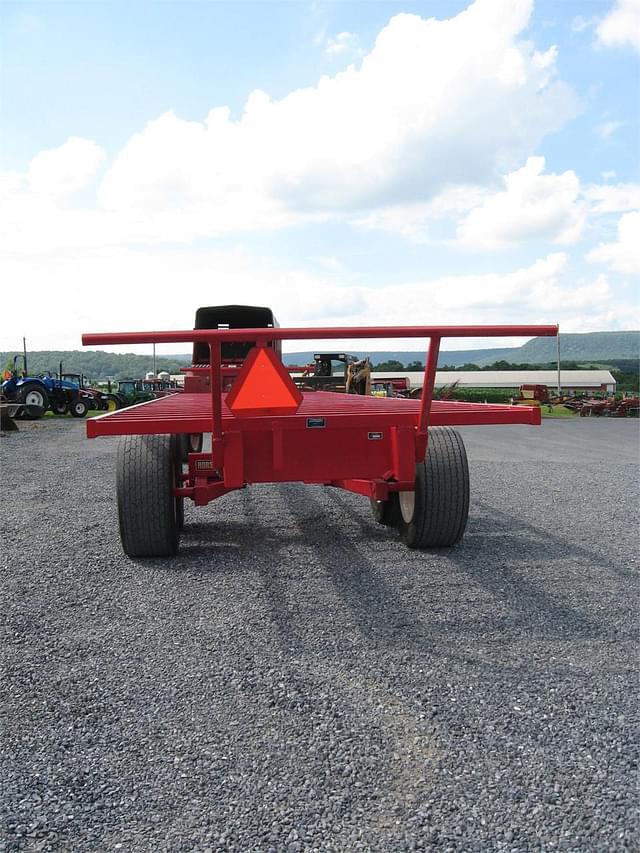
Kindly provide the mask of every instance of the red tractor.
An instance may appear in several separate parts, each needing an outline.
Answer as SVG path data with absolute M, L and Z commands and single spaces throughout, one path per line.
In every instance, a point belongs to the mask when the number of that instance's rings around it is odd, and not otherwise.
M 62 372 L 62 365 L 61 363 L 59 377 L 65 385 L 73 385 L 79 389 L 80 395 L 87 405 L 90 410 L 107 411 L 107 396 L 102 391 L 87 384 L 86 377 L 82 374 L 70 372 Z

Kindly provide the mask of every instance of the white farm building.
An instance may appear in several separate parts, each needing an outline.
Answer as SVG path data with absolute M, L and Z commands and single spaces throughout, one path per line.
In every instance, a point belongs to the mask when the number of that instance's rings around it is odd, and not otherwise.
M 558 389 L 558 375 L 556 370 L 483 371 L 438 371 L 436 375 L 436 387 L 457 383 L 459 388 L 518 388 L 522 385 L 529 384 L 545 385 L 551 389 Z M 563 393 L 578 393 L 601 392 L 614 393 L 616 389 L 616 382 L 609 370 L 562 370 L 560 374 L 560 382 Z M 373 378 L 381 380 L 393 378 L 408 377 L 411 388 L 421 387 L 423 383 L 423 373 L 402 371 L 394 372 L 381 372 L 373 371 Z

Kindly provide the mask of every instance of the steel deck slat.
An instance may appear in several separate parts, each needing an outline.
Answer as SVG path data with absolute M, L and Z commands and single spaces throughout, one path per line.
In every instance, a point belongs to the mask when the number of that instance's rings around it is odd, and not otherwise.
M 222 401 L 222 429 L 268 429 L 271 422 L 276 420 L 281 428 L 300 428 L 309 417 L 331 418 L 331 427 L 363 425 L 370 429 L 394 425 L 417 425 L 421 401 L 396 398 L 367 397 L 329 392 L 311 392 L 303 394 L 303 400 L 296 414 L 264 417 L 235 417 L 227 407 L 224 394 Z M 191 433 L 210 432 L 212 423 L 212 402 L 210 394 L 183 392 L 87 420 L 87 434 L 90 438 L 105 435 L 169 433 Z M 504 423 L 536 424 L 540 423 L 540 412 L 537 408 L 492 404 L 463 403 L 452 401 L 433 401 L 429 421 L 429 425 L 499 424 Z

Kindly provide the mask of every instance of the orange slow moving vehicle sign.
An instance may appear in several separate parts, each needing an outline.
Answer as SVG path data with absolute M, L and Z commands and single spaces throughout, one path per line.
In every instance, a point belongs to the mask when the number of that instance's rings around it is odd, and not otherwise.
M 267 347 L 256 347 L 250 351 L 226 399 L 227 406 L 236 416 L 292 414 L 296 412 L 303 398 L 274 350 Z

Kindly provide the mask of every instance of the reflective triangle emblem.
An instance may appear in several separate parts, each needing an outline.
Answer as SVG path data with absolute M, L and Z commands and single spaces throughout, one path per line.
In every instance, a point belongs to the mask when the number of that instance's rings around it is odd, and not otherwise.
M 233 414 L 239 416 L 292 414 L 296 412 L 303 398 L 274 350 L 267 347 L 254 347 L 249 353 L 226 398 L 226 404 Z

